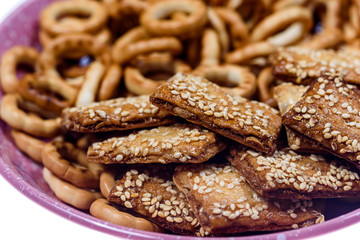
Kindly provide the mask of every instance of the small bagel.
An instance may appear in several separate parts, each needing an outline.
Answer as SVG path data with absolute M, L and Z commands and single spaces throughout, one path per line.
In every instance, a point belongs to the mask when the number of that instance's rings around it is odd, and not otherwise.
M 21 151 L 27 155 L 33 160 L 39 163 L 42 163 L 41 154 L 42 150 L 44 147 L 46 143 L 45 142 L 27 134 L 23 132 L 13 129 L 11 129 L 10 133 L 13 138 L 16 145 L 19 149 Z
M 110 204 L 105 198 L 101 198 L 96 200 L 91 204 L 90 209 L 90 214 L 93 216 L 106 221 L 123 226 L 137 229 L 145 231 L 158 232 L 163 232 L 163 230 L 159 227 L 153 223 L 143 218 L 137 217 L 134 216 L 125 212 L 120 211 L 114 207 L 110 205 Z
M 95 191 L 82 189 L 75 186 L 67 182 L 62 180 L 54 175 L 54 174 L 44 166 L 43 171 L 43 177 L 45 181 L 49 186 L 54 193 L 60 200 L 73 206 L 79 209 L 85 210 L 89 210 L 92 203 L 97 199 L 102 197 L 101 193 Z
M 73 184 L 74 185 L 81 188 L 91 188 L 95 189 L 99 187 L 99 180 L 101 171 L 103 171 L 103 168 L 101 164 L 93 163 L 89 163 L 86 159 L 86 153 L 82 150 L 75 147 L 72 143 L 63 141 L 58 139 L 55 139 L 44 146 L 42 153 L 42 161 L 45 167 L 58 177 Z
M 107 18 L 107 11 L 103 5 L 94 1 L 58 1 L 52 3 L 45 7 L 40 16 L 40 26 L 48 33 L 53 36 L 69 33 L 77 33 L 81 32 L 88 33 L 93 33 L 97 32 L 105 25 Z M 89 16 L 86 18 L 78 18 L 74 16 L 80 15 Z M 67 17 L 62 19 L 59 17 L 69 15 L 72 17 Z
M 194 70 L 193 73 L 195 75 L 201 76 L 207 79 L 220 85 L 223 90 L 230 93 L 240 96 L 244 97 L 249 98 L 255 93 L 256 89 L 256 77 L 248 68 L 235 65 L 225 64 L 226 65 L 208 66 L 201 66 Z M 226 88 L 226 85 L 231 86 Z
M 183 0 L 181 1 L 159 1 L 152 4 L 147 8 L 145 10 L 140 17 L 140 23 L 144 26 L 147 31 L 153 35 L 158 36 L 176 36 L 181 37 L 198 31 L 206 24 L 207 20 L 207 11 L 206 5 L 201 1 Z M 166 20 L 163 19 L 171 15 L 176 12 L 184 12 L 188 14 L 186 18 Z
M 7 94 L 2 97 L 0 112 L 1 119 L 5 121 L 9 125 L 17 130 L 21 130 L 34 136 L 41 137 L 50 138 L 55 136 L 59 134 L 61 130 L 60 118 L 52 119 L 43 119 L 37 115 L 33 113 L 28 113 L 21 109 L 20 106 L 25 100 L 18 94 Z
M 3 54 L 1 62 L 0 74 L 1 88 L 3 92 L 8 93 L 16 93 L 19 85 L 19 80 L 16 73 L 18 64 L 26 64 L 31 66 L 34 68 L 35 72 L 39 72 L 40 68 L 40 56 L 37 50 L 31 47 L 20 46 L 16 46 L 9 49 Z

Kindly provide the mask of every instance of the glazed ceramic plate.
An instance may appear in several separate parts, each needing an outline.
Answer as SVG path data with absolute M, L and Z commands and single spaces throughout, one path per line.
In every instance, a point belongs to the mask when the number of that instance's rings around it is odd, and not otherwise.
M 31 199 L 47 209 L 69 220 L 93 229 L 116 236 L 131 239 L 191 239 L 191 237 L 185 237 L 161 233 L 153 233 L 141 231 L 112 224 L 93 217 L 87 212 L 76 209 L 58 200 L 44 181 L 42 177 L 42 166 L 32 161 L 17 150 L 9 134 L 9 128 L 5 123 L 0 120 L 0 174 L 18 190 Z M 331 199 L 327 201 L 326 210 L 324 214 L 326 218 L 326 222 L 316 225 L 300 229 L 285 231 L 274 233 L 260 233 L 233 237 L 230 239 L 295 239 L 312 237 L 331 232 L 345 227 L 360 221 L 360 202 L 356 203 L 343 202 L 345 200 Z M 7 17 L 0 25 L 0 56 L 9 48 L 15 45 L 23 45 L 39 47 L 37 36 L 38 27 L 37 23 L 39 14 L 42 8 L 52 1 L 50 0 L 27 0 Z M 3 94 L 0 91 L 0 100 Z

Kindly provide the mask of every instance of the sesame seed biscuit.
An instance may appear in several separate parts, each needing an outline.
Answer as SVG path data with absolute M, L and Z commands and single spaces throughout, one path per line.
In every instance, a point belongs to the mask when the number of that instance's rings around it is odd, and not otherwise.
M 133 164 L 134 163 L 198 163 L 206 161 L 220 152 L 225 149 L 226 145 L 224 138 L 200 126 L 189 123 L 179 124 L 181 123 L 167 126 L 162 126 L 150 129 L 141 130 L 127 136 L 110 138 L 102 142 L 97 142 L 91 145 L 88 150 L 87 157 L 89 161 L 108 164 L 117 163 Z
M 360 112 L 359 97 L 360 91 L 356 86 L 345 83 L 341 77 L 330 73 L 318 78 L 309 89 L 295 105 L 283 116 L 283 124 L 295 132 L 318 144 L 329 152 L 350 162 L 360 169 Z
M 286 81 L 291 81 L 298 84 L 309 84 L 314 79 L 321 76 L 324 72 L 331 72 L 343 75 L 346 82 L 354 84 L 360 84 L 360 55 L 358 51 L 337 51 L 320 49 L 322 50 L 313 50 L 308 48 L 294 47 L 289 47 L 287 48 L 279 48 L 271 57 L 273 75 L 277 78 Z
M 168 113 L 151 104 L 149 101 L 149 96 L 144 95 L 140 96 L 114 99 L 98 102 L 83 106 L 64 109 L 62 113 L 62 125 L 68 130 L 87 133 L 96 132 L 105 132 L 115 130 L 126 130 L 157 126 L 176 122 L 176 119 Z
M 150 101 L 154 104 L 170 112 L 175 115 L 182 117 L 189 121 L 203 126 L 226 137 L 263 152 L 270 153 L 274 151 L 281 127 L 281 119 L 276 110 L 262 103 L 226 93 L 217 85 L 203 78 L 194 76 L 189 74 L 185 75 L 178 73 L 158 88 L 150 97 Z
M 316 201 L 306 200 L 284 200 L 263 198 L 254 190 L 250 186 L 236 169 L 229 164 L 194 164 L 190 165 L 181 165 L 176 168 L 173 179 L 177 187 L 184 192 L 198 219 L 203 229 L 211 234 L 215 235 L 234 234 L 242 232 L 257 231 L 268 231 L 297 228 L 314 224 L 323 221 L 323 216 L 317 209 L 318 207 Z
M 150 164 L 152 165 L 134 166 L 128 169 L 124 175 L 117 180 L 109 195 L 108 200 L 113 203 L 123 206 L 127 211 L 135 212 L 167 230 L 177 233 L 188 235 L 194 235 L 201 230 L 198 221 L 186 199 L 184 194 L 179 191 L 172 180 L 173 171 L 175 167 L 172 165 L 164 165 Z
M 231 163 L 246 179 L 249 184 L 258 192 L 263 196 L 274 198 L 293 199 L 332 198 L 357 197 L 360 192 L 360 179 L 356 168 L 347 164 L 342 164 L 341 160 L 333 156 L 326 156 L 315 154 L 299 154 L 288 148 L 277 150 L 273 155 L 265 156 L 261 153 L 250 150 L 241 146 L 236 146 L 231 149 L 227 158 Z
M 294 104 L 300 100 L 302 95 L 305 93 L 309 86 L 297 85 L 292 83 L 286 82 L 274 87 L 274 91 L 273 94 L 274 98 L 277 102 L 281 115 L 284 115 Z M 322 153 L 326 150 L 317 144 L 310 140 L 305 137 L 298 134 L 287 127 L 285 127 L 286 131 L 287 138 L 288 144 L 292 150 L 299 152 L 316 153 Z

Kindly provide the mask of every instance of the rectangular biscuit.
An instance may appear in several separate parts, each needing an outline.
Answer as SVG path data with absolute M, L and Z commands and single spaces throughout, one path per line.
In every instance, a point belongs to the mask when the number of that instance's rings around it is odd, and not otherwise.
M 195 124 L 187 123 L 171 125 L 136 131 L 129 135 L 120 137 L 113 137 L 93 144 L 88 148 L 87 157 L 88 161 L 93 162 L 97 162 L 107 164 L 119 163 L 123 164 L 146 163 L 160 163 L 164 164 L 171 163 L 200 163 L 208 160 L 226 148 L 225 139 L 211 131 Z
M 187 235 L 200 235 L 200 228 L 199 223 L 189 204 L 186 199 L 185 195 L 176 187 L 172 179 L 175 165 L 166 165 L 150 164 L 148 165 L 136 165 L 129 168 L 122 177 L 117 180 L 109 195 L 108 200 L 109 201 L 123 207 L 130 212 L 134 212 L 162 227 L 172 232 Z
M 203 126 L 226 137 L 263 152 L 268 153 L 272 153 L 276 146 L 276 142 L 279 136 L 281 127 L 281 119 L 277 111 L 267 105 L 262 103 L 226 93 L 217 85 L 203 78 L 178 73 L 161 86 L 151 95 L 150 101 L 155 105 L 189 121 Z
M 62 113 L 62 124 L 67 130 L 84 133 L 99 132 L 104 132 L 116 130 L 126 130 L 158 126 L 173 123 L 177 121 L 176 118 L 165 111 L 160 109 L 149 102 L 149 96 L 144 95 L 140 96 L 114 99 L 93 103 L 84 106 L 68 108 L 64 109 Z
M 318 210 L 320 206 L 315 201 L 309 200 L 284 200 L 264 198 L 251 188 L 242 175 L 233 167 L 227 163 L 225 164 L 203 164 L 181 165 L 176 168 L 173 179 L 177 187 L 184 192 L 196 215 L 203 229 L 211 234 L 219 235 L 232 234 L 254 231 L 271 231 L 296 228 L 307 226 L 323 221 L 323 216 Z
M 227 158 L 231 163 L 245 178 L 248 183 L 259 193 L 263 196 L 272 198 L 293 199 L 332 198 L 358 197 L 360 193 L 360 180 L 358 172 L 356 168 L 333 156 L 326 156 L 315 154 L 299 154 L 287 148 L 276 150 L 273 155 L 266 156 L 260 153 L 241 146 L 234 146 L 231 150 Z
M 295 132 L 318 144 L 329 152 L 352 163 L 358 168 L 360 168 L 360 117 L 359 112 L 360 108 L 359 97 L 360 92 L 358 88 L 353 85 L 346 84 L 340 76 L 329 73 L 321 76 L 312 84 L 309 89 L 302 97 L 283 117 L 283 124 L 290 129 Z
M 322 50 L 315 50 L 307 48 L 296 47 L 279 48 L 271 57 L 273 75 L 277 78 L 286 81 L 291 81 L 298 84 L 309 84 L 314 79 L 320 77 L 323 73 L 328 72 L 337 73 L 343 75 L 346 82 L 354 84 L 360 84 L 360 56 L 358 52 L 354 51 L 337 51 L 320 49 Z

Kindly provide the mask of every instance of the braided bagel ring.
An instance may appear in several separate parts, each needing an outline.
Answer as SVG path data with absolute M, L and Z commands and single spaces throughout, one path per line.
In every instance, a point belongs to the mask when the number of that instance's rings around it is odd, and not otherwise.
M 267 39 L 276 45 L 281 46 L 289 45 L 301 39 L 310 29 L 312 25 L 312 20 L 311 11 L 306 8 L 298 6 L 292 6 L 275 12 L 264 19 L 254 28 L 250 36 L 250 40 L 254 42 L 265 40 Z M 279 33 L 276 32 L 283 30 L 286 26 L 290 26 L 287 29 Z
M 56 36 L 62 34 L 79 32 L 88 33 L 95 33 L 99 31 L 105 24 L 107 19 L 107 11 L 103 5 L 94 1 L 57 1 L 59 2 L 54 2 L 47 6 L 42 12 L 40 16 L 40 26 L 48 33 L 53 36 Z M 86 19 L 78 19 L 74 17 L 69 19 L 59 20 L 58 21 L 59 17 L 70 14 L 77 15 L 77 14 L 88 15 L 90 16 Z
M 209 65 L 207 66 L 215 65 L 219 65 L 220 61 L 220 52 L 221 52 L 219 39 L 217 34 L 215 30 L 209 28 L 204 30 L 202 38 L 202 44 L 200 65 Z
M 276 50 L 275 46 L 269 42 L 265 41 L 260 41 L 262 42 L 258 42 L 250 43 L 229 53 L 225 56 L 225 62 L 235 64 L 245 63 L 249 63 L 250 61 L 259 57 L 267 57 Z
M 7 94 L 3 96 L 1 103 L 0 115 L 3 120 L 10 126 L 16 129 L 21 130 L 25 132 L 35 136 L 40 137 L 50 138 L 55 136 L 60 133 L 61 126 L 60 123 L 60 118 L 52 119 L 47 119 L 45 120 L 36 115 L 31 113 L 27 113 L 21 109 L 20 110 L 19 103 L 22 101 L 24 101 L 19 94 Z
M 69 142 L 65 142 L 61 140 L 55 139 L 45 145 L 42 151 L 42 161 L 45 167 L 50 170 L 53 174 L 62 179 L 78 187 L 83 188 L 91 188 L 95 189 L 99 187 L 99 182 L 100 174 L 103 169 L 102 164 L 93 163 L 89 163 L 86 158 L 86 152 L 80 149 L 76 148 L 73 144 Z
M 179 54 L 182 50 L 182 46 L 181 41 L 174 37 L 156 37 L 158 38 L 153 38 L 145 40 L 141 40 L 122 48 L 121 51 L 117 52 L 113 48 L 113 59 L 120 65 L 125 63 L 130 60 L 136 56 L 153 52 L 163 52 L 165 51 L 170 52 L 174 55 Z
M 50 188 L 60 200 L 82 210 L 88 210 L 93 202 L 97 199 L 102 197 L 101 193 L 89 190 L 82 189 L 62 180 L 54 175 L 51 171 L 44 167 L 43 170 L 43 177 L 46 183 L 48 184 Z
M 263 102 L 273 107 L 277 107 L 277 103 L 273 96 L 271 89 L 271 85 L 274 81 L 272 74 L 271 66 L 266 68 L 264 68 L 260 73 L 257 80 L 257 84 L 259 92 L 259 96 L 262 103 Z
M 156 81 L 146 77 L 142 74 L 152 70 L 157 70 L 164 71 L 168 73 L 174 74 L 178 72 L 182 72 L 184 73 L 189 72 L 191 68 L 183 62 L 179 60 L 172 60 L 170 61 L 150 62 L 144 63 L 138 68 L 131 67 L 129 66 L 125 68 L 124 79 L 125 85 L 128 91 L 137 95 L 141 95 L 150 94 L 154 92 L 158 86 L 159 86 L 166 81 Z
M 62 84 L 56 81 L 50 81 L 42 76 L 29 74 L 24 76 L 20 82 L 20 86 L 18 91 L 23 98 L 34 103 L 44 110 L 50 111 L 56 114 L 56 115 L 60 115 L 61 111 L 65 108 L 70 106 L 74 103 L 76 95 L 67 91 L 62 88 Z
M 106 199 L 100 198 L 93 202 L 90 207 L 90 213 L 91 215 L 103 220 L 116 224 L 127 227 L 129 227 L 145 231 L 158 232 L 164 232 L 158 226 L 151 222 L 143 218 L 137 217 L 134 216 L 125 212 L 120 211 L 114 207 L 110 205 L 110 204 Z
M 43 141 L 29 135 L 20 131 L 13 129 L 11 129 L 10 133 L 15 143 L 19 150 L 27 155 L 33 160 L 39 163 L 42 163 L 41 154 L 42 150 L 44 147 L 46 143 Z
M 38 72 L 40 69 L 39 61 L 40 63 L 40 56 L 37 50 L 31 47 L 19 46 L 15 46 L 6 51 L 3 55 L 1 63 L 0 74 L 1 85 L 3 92 L 8 93 L 13 93 L 17 92 L 19 84 L 19 80 L 16 74 L 16 69 L 18 64 L 23 63 L 33 66 L 35 72 Z
M 121 67 L 120 66 L 116 64 L 112 64 L 107 70 L 103 79 L 100 86 L 98 94 L 98 100 L 100 101 L 109 99 L 113 98 L 118 87 L 120 85 L 123 72 Z
M 182 1 L 162 1 L 156 2 L 148 7 L 142 14 L 140 18 L 140 23 L 144 26 L 147 31 L 153 35 L 160 36 L 176 36 L 181 37 L 190 33 L 196 32 L 204 26 L 207 21 L 207 16 L 206 5 L 201 1 L 184 0 Z M 180 20 L 173 19 L 171 20 L 164 20 L 162 19 L 178 11 L 185 12 L 189 14 L 187 18 L 183 18 Z
M 254 74 L 247 68 L 235 65 L 225 64 L 227 65 L 207 66 L 200 66 L 192 72 L 194 75 L 198 75 L 203 77 L 207 79 L 220 85 L 223 90 L 229 93 L 248 98 L 252 97 L 256 90 L 256 78 Z M 228 85 L 229 87 L 224 87 Z

